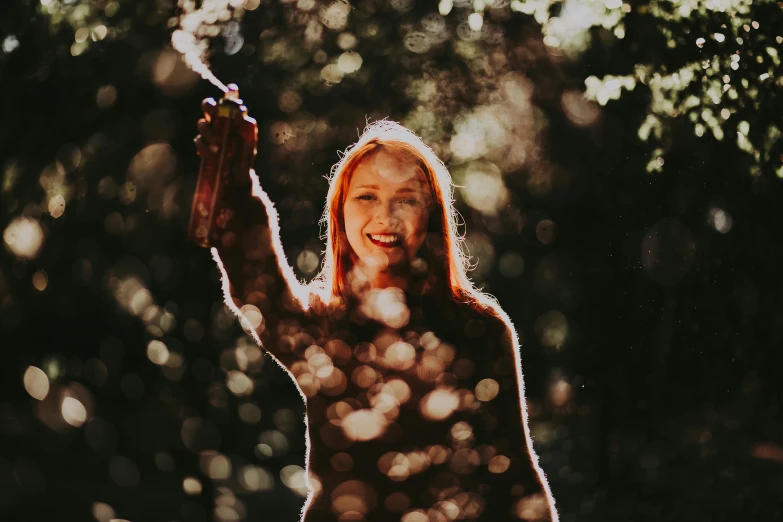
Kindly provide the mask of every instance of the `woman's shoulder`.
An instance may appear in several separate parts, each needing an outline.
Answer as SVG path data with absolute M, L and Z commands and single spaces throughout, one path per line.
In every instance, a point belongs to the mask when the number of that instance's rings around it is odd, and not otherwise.
M 471 322 L 478 322 L 488 338 L 499 339 L 504 343 L 513 343 L 513 340 L 516 336 L 516 331 L 509 317 L 496 300 L 471 298 L 473 299 L 467 299 L 460 303 L 460 310 L 461 322 L 467 325 Z

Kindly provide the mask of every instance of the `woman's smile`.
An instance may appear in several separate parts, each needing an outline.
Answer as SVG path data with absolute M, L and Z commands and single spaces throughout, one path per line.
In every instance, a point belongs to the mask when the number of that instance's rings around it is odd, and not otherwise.
M 367 236 L 373 244 L 382 248 L 395 248 L 400 246 L 402 242 L 399 235 L 395 234 L 367 234 Z

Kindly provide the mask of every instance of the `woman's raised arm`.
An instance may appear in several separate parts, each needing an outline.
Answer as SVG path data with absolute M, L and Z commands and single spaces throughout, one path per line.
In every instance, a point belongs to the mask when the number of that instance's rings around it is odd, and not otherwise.
M 288 369 L 299 357 L 291 343 L 280 341 L 285 334 L 293 334 L 302 324 L 311 299 L 308 289 L 298 281 L 285 256 L 280 239 L 279 220 L 274 205 L 260 185 L 258 177 L 252 169 L 249 173 L 237 173 L 239 180 L 232 180 L 225 188 L 221 197 L 221 207 L 225 212 L 219 239 L 211 242 L 211 253 L 221 272 L 221 282 L 225 303 L 238 317 L 245 331 L 253 337 L 259 345 L 273 355 Z M 199 137 L 195 138 L 198 150 L 203 159 L 217 152 L 214 148 L 215 138 L 210 124 L 214 111 L 214 101 L 206 100 L 203 106 L 206 118 L 198 122 Z M 247 164 L 253 164 L 251 157 Z M 253 137 L 257 140 L 257 130 Z

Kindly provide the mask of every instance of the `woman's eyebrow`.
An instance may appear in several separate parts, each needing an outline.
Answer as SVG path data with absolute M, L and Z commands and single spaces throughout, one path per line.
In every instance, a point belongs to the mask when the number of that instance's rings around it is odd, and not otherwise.
M 397 189 L 397 193 L 413 193 L 418 192 L 420 190 L 408 187 Z M 366 185 L 360 185 L 353 188 L 355 189 L 371 189 L 378 190 L 379 188 L 377 185 L 370 184 Z

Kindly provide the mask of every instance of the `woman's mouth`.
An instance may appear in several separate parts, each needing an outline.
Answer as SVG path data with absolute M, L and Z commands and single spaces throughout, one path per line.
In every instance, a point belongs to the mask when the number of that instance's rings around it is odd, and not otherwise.
M 375 245 L 384 248 L 393 248 L 401 245 L 401 241 L 400 236 L 395 234 L 367 234 L 368 239 Z

